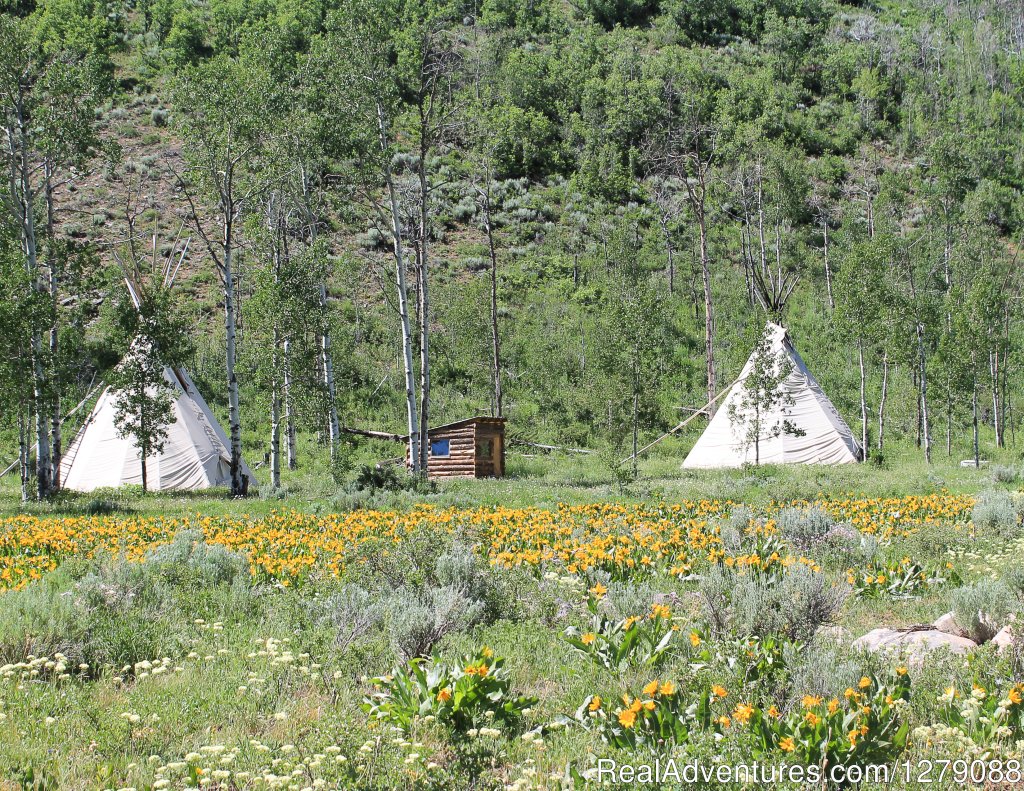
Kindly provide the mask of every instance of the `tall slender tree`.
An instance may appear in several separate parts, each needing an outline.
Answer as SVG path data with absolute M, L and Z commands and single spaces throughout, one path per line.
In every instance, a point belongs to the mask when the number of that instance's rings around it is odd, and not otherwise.
M 47 297 L 49 311 L 33 311 L 27 350 L 31 361 L 32 405 L 35 419 L 37 495 L 43 498 L 59 488 L 61 445 L 60 383 L 57 379 L 58 341 L 61 331 L 58 305 L 66 246 L 56 243 L 54 223 L 54 185 L 63 171 L 82 166 L 101 149 L 96 130 L 95 105 L 100 89 L 95 63 L 62 47 L 58 40 L 44 47 L 32 27 L 33 19 L 4 14 L 0 18 L 0 129 L 3 138 L 2 157 L 7 186 L 0 199 L 6 219 L 17 231 L 29 285 L 34 297 Z M 28 300 L 38 306 L 39 298 Z
M 255 52 L 240 60 L 221 55 L 184 71 L 177 81 L 174 96 L 184 140 L 187 170 L 177 178 L 187 201 L 194 230 L 201 239 L 222 283 L 225 332 L 225 363 L 230 439 L 232 495 L 246 495 L 250 483 L 241 468 L 241 413 L 237 362 L 238 260 L 245 214 L 258 210 L 258 202 L 268 189 L 271 176 L 257 166 L 275 128 L 272 117 L 278 86 Z

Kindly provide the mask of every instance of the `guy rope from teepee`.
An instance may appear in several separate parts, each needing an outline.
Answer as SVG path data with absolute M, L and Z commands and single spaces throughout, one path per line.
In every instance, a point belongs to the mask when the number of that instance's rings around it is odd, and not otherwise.
M 710 407 L 731 390 L 734 385 L 741 381 L 745 377 L 739 377 L 731 383 L 717 394 L 706 404 L 673 428 L 656 439 L 622 460 L 622 464 L 628 463 L 668 437 L 680 430 L 690 423 L 693 419 L 702 414 Z

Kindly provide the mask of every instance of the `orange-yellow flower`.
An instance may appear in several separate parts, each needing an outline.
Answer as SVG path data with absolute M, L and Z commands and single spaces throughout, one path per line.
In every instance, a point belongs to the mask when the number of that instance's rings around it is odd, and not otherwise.
M 592 712 L 598 711 L 601 707 L 602 703 L 600 696 L 594 695 L 587 709 Z
M 693 647 L 697 647 L 702 643 L 700 636 L 695 631 L 691 631 L 689 638 L 690 642 Z
M 442 703 L 446 703 L 452 698 L 452 694 L 451 689 L 447 687 L 440 690 L 436 696 L 438 701 Z
M 748 723 L 754 712 L 754 708 L 748 703 L 741 703 L 736 706 L 733 712 L 733 717 L 742 724 Z
M 871 686 L 871 680 L 868 676 L 863 676 L 860 680 L 858 684 L 860 689 L 865 689 Z
M 674 695 L 677 689 L 674 683 L 670 681 L 665 681 L 659 689 L 659 693 L 663 696 L 669 696 Z
M 818 705 L 822 702 L 822 698 L 810 695 L 805 695 L 802 700 L 802 704 L 805 709 L 809 709 L 814 707 Z
M 644 686 L 642 691 L 645 696 L 651 697 L 657 694 L 660 686 L 659 680 L 655 679 Z
M 582 635 L 580 639 L 584 645 L 590 645 L 594 643 L 596 639 L 596 634 L 589 632 Z
M 779 747 L 782 751 L 787 752 L 793 752 L 795 749 L 795 743 L 792 737 L 784 737 L 779 743 Z
M 723 698 L 727 697 L 728 693 L 726 689 L 720 685 L 715 684 L 711 689 L 712 695 L 719 698 Z
M 631 728 L 634 726 L 636 719 L 636 713 L 630 709 L 619 712 L 618 719 L 619 723 L 625 728 Z

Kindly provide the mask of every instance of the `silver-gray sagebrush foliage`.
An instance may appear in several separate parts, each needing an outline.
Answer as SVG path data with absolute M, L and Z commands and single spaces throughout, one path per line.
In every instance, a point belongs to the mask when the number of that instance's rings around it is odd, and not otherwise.
M 777 577 L 763 577 L 752 575 L 741 575 L 719 570 L 712 571 L 701 580 L 699 594 L 704 614 L 713 632 L 718 635 L 731 634 L 742 637 L 778 635 L 801 641 L 809 640 L 820 627 L 834 621 L 851 592 L 849 586 L 833 583 L 824 575 L 802 565 L 795 565 L 784 575 Z
M 1009 587 L 1002 581 L 987 579 L 981 579 L 974 583 L 960 587 L 952 592 L 951 597 L 952 611 L 958 625 L 967 631 L 969 636 L 976 642 L 982 643 L 992 639 L 1016 608 L 1017 602 Z
M 832 528 L 834 523 L 831 517 L 819 507 L 800 508 L 794 507 L 788 507 L 782 509 L 776 518 L 776 523 L 782 537 L 793 546 L 803 550 L 809 549 L 824 540 Z
M 429 580 L 420 586 L 403 585 L 393 591 L 386 603 L 391 643 L 394 650 L 404 660 L 428 655 L 436 644 L 449 634 L 465 630 L 479 623 L 494 620 L 501 611 L 502 591 L 498 575 L 465 544 L 454 542 L 436 558 Z
M 981 492 L 977 497 L 975 505 L 972 511 L 972 521 L 977 532 L 982 535 L 988 534 L 1003 538 L 1009 538 L 1018 534 L 1019 522 L 1017 511 L 1012 499 L 1008 493 L 996 490 Z

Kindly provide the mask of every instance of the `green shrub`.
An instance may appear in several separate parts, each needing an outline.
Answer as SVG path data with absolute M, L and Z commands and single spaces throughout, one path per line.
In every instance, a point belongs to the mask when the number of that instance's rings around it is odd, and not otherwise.
M 119 509 L 118 505 L 112 501 L 107 499 L 92 499 L 86 506 L 85 510 L 86 514 L 93 516 L 101 516 L 116 513 Z
M 994 465 L 990 469 L 991 479 L 996 483 L 1013 483 L 1017 481 L 1019 477 L 1019 472 L 1017 468 L 1012 466 Z
M 199 587 L 223 584 L 233 584 L 237 581 L 249 582 L 249 567 L 245 557 L 222 546 L 206 544 L 201 530 L 192 529 L 178 532 L 170 543 L 156 547 L 145 555 L 145 568 L 162 576 L 165 580 L 178 585 L 191 584 Z
M 1017 532 L 1019 522 L 1016 508 L 1009 494 L 1002 491 L 985 491 L 978 495 L 972 513 L 972 521 L 977 531 L 982 534 L 987 533 L 1003 538 L 1013 537 Z
M 801 549 L 808 549 L 824 540 L 833 526 L 833 519 L 819 507 L 803 508 L 786 507 L 782 509 L 776 518 L 776 524 L 784 540 Z
M 375 466 L 365 465 L 358 468 L 348 488 L 350 492 L 368 491 L 372 493 L 379 491 L 410 491 L 424 493 L 436 491 L 436 484 L 423 476 L 414 474 L 399 465 L 389 464 L 384 464 Z
M 987 579 L 981 579 L 974 583 L 957 589 L 951 594 L 952 611 L 958 625 L 967 631 L 970 637 L 977 642 L 981 643 L 992 639 L 999 630 L 1015 607 L 1014 596 L 1004 582 Z
M 537 703 L 537 698 L 516 696 L 512 692 L 510 675 L 504 666 L 504 660 L 485 647 L 472 655 L 464 656 L 454 666 L 443 663 L 439 658 L 417 659 L 393 671 L 391 675 L 373 679 L 378 691 L 364 700 L 363 708 L 372 717 L 408 731 L 417 719 L 429 716 L 442 724 L 463 732 L 495 725 L 514 725 L 526 710 Z
M 699 593 L 705 615 L 714 633 L 763 637 L 781 635 L 793 640 L 805 641 L 810 639 L 819 627 L 833 621 L 850 595 L 849 586 L 832 583 L 825 575 L 802 564 L 794 564 L 785 573 L 775 576 L 743 575 L 720 571 L 712 571 L 700 582 Z
M 384 602 L 356 584 L 348 584 L 329 596 L 319 607 L 336 631 L 334 645 L 339 651 L 343 652 L 370 631 L 381 621 L 385 614 Z

